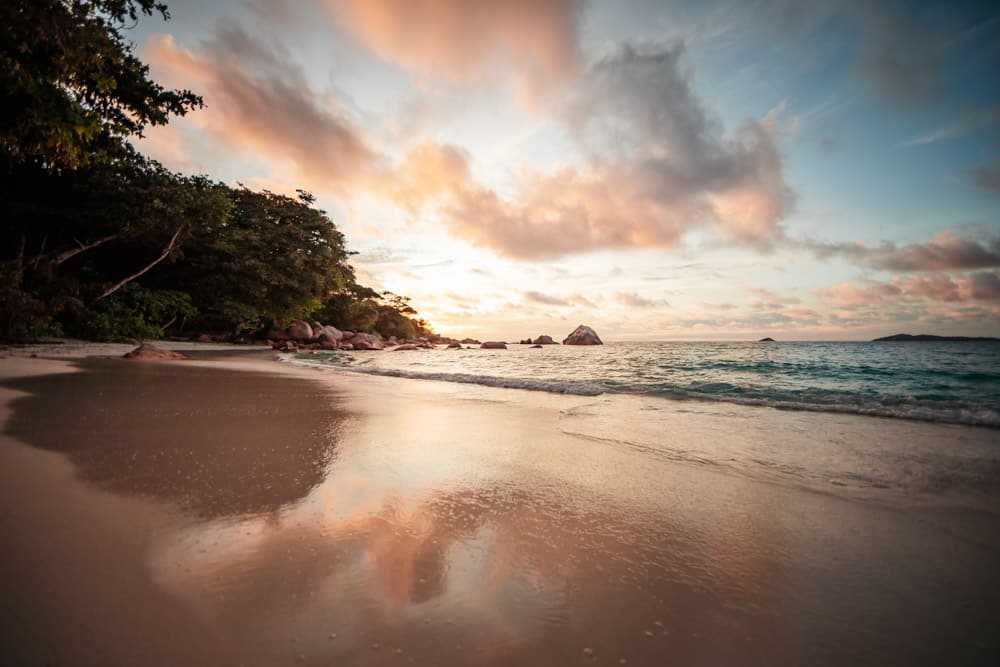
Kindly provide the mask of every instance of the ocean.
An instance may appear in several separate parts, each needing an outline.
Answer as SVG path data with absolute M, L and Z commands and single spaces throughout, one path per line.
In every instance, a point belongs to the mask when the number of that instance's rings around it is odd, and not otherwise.
M 358 373 L 493 386 L 589 396 L 605 394 L 631 394 L 669 399 L 721 402 L 795 410 L 856 414 L 1000 428 L 1000 342 L 647 342 L 611 343 L 601 346 L 546 346 L 541 349 L 515 344 L 506 350 L 438 349 L 397 352 L 329 352 L 295 355 L 289 359 L 296 363 Z

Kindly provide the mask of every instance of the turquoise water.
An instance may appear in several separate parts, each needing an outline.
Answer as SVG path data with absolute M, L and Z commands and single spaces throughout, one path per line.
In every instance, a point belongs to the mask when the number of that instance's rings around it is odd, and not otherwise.
M 351 372 L 477 384 L 584 395 L 627 393 L 685 400 L 707 400 L 790 409 L 848 413 L 995 427 L 1000 427 L 1000 342 L 875 343 L 861 342 L 728 343 L 650 342 L 646 343 L 612 343 L 601 346 L 546 346 L 543 350 L 515 344 L 507 350 L 443 349 L 396 352 L 338 352 L 295 355 L 296 363 L 336 367 Z

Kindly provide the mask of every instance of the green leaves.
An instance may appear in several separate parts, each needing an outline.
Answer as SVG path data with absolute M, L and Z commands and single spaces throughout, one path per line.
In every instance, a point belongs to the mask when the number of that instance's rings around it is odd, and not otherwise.
M 165 5 L 147 0 L 102 0 L 66 2 L 62 0 L 12 0 L 0 4 L 0 87 L 6 100 L 0 107 L 0 155 L 9 166 L 19 161 L 32 161 L 52 170 L 71 169 L 112 159 L 128 137 L 139 136 L 147 125 L 165 124 L 171 115 L 182 115 L 202 105 L 202 98 L 187 90 L 167 90 L 148 78 L 148 67 L 135 57 L 132 44 L 121 35 L 124 20 L 136 21 L 140 15 L 158 13 L 168 19 Z
M 188 90 L 167 90 L 149 78 L 149 68 L 138 59 L 122 31 L 143 16 L 169 17 L 165 5 L 154 0 L 8 0 L 0 4 L 0 202 L 0 317 L 0 338 L 50 331 L 59 319 L 70 333 L 100 340 L 160 335 L 165 324 L 195 320 L 195 326 L 239 332 L 256 328 L 266 321 L 313 315 L 338 326 L 410 337 L 422 330 L 407 299 L 357 285 L 342 234 L 307 191 L 298 190 L 298 198 L 225 186 L 206 177 L 177 175 L 138 154 L 126 140 L 202 105 L 202 99 Z

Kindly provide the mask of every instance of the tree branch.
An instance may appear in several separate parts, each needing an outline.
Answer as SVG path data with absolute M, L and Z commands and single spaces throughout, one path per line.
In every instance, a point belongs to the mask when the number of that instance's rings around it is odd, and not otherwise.
M 71 248 L 55 255 L 51 260 L 51 264 L 56 266 L 60 265 L 71 258 L 85 251 L 107 243 L 120 237 L 120 233 L 114 233 L 85 244 L 76 239 L 77 248 Z M 36 259 L 36 262 L 43 257 L 42 256 Z
M 63 251 L 56 254 L 50 258 L 50 257 L 44 253 L 45 240 L 38 254 L 28 259 L 28 263 L 32 264 L 33 268 L 37 268 L 38 264 L 43 261 L 47 260 L 50 265 L 57 266 L 61 264 L 80 253 L 117 239 L 121 236 L 121 232 L 117 232 L 97 239 L 88 243 L 84 243 L 74 239 L 77 246 Z
M 186 225 L 181 225 L 174 233 L 166 247 L 164 249 L 160 256 L 137 272 L 126 277 L 99 295 L 92 303 L 92 305 L 112 294 L 128 283 L 143 275 L 169 256 L 175 248 L 177 244 L 177 240 Z

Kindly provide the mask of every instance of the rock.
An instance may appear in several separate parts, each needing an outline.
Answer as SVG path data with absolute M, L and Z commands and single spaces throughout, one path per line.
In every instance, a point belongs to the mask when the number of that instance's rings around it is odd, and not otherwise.
M 298 345 L 295 341 L 289 340 L 285 340 L 281 341 L 276 341 L 272 342 L 272 349 L 283 352 L 296 352 L 300 349 Z
M 466 338 L 460 341 L 460 342 L 464 344 L 471 345 L 478 345 L 482 343 L 478 340 L 471 338 Z
M 389 345 L 396 345 L 400 344 L 398 339 L 394 336 L 389 336 L 389 337 L 386 342 Z M 406 341 L 404 342 L 408 343 L 411 341 Z
M 356 333 L 352 336 L 351 341 L 355 350 L 380 350 L 384 348 L 385 343 L 381 336 L 377 334 L 361 333 Z
M 312 328 L 308 323 L 302 320 L 294 320 L 290 326 L 286 330 L 286 335 L 291 339 L 297 341 L 306 341 L 312 339 L 314 336 Z
M 488 341 L 481 344 L 481 349 L 507 349 L 507 346 L 505 342 L 497 341 Z
M 552 345 L 557 343 L 550 336 L 546 335 L 540 335 L 532 341 L 528 342 L 537 345 Z
M 589 327 L 581 324 L 563 340 L 563 345 L 601 345 L 603 343 L 595 331 Z
M 270 328 L 265 335 L 265 339 L 270 340 L 283 340 L 287 338 L 287 336 L 284 331 L 276 328 Z
M 534 348 L 540 349 L 543 348 L 543 345 L 541 344 L 534 344 L 529 347 Z
M 416 350 L 420 348 L 420 346 L 414 344 L 406 343 L 395 347 L 393 351 L 399 351 Z
M 189 359 L 190 357 L 182 353 L 170 350 L 161 349 L 149 344 L 140 344 L 137 348 L 125 354 L 124 358 L 128 359 L 145 360 Z
M 326 350 L 337 350 L 339 346 L 337 342 L 324 341 L 318 344 L 319 349 Z
M 353 345 L 350 343 L 342 343 L 339 345 L 339 349 L 342 350 L 350 351 L 354 349 Z
M 354 332 L 345 330 L 343 331 L 342 332 L 343 336 L 343 340 L 347 340 L 352 339 L 355 334 Z
M 761 339 L 757 342 L 775 342 L 773 338 L 769 337 L 766 337 Z
M 447 349 L 462 349 L 462 344 L 460 343 L 454 342 L 447 345 Z
M 313 331 L 314 337 L 320 342 L 338 342 L 344 338 L 344 333 L 332 326 L 327 325 Z

